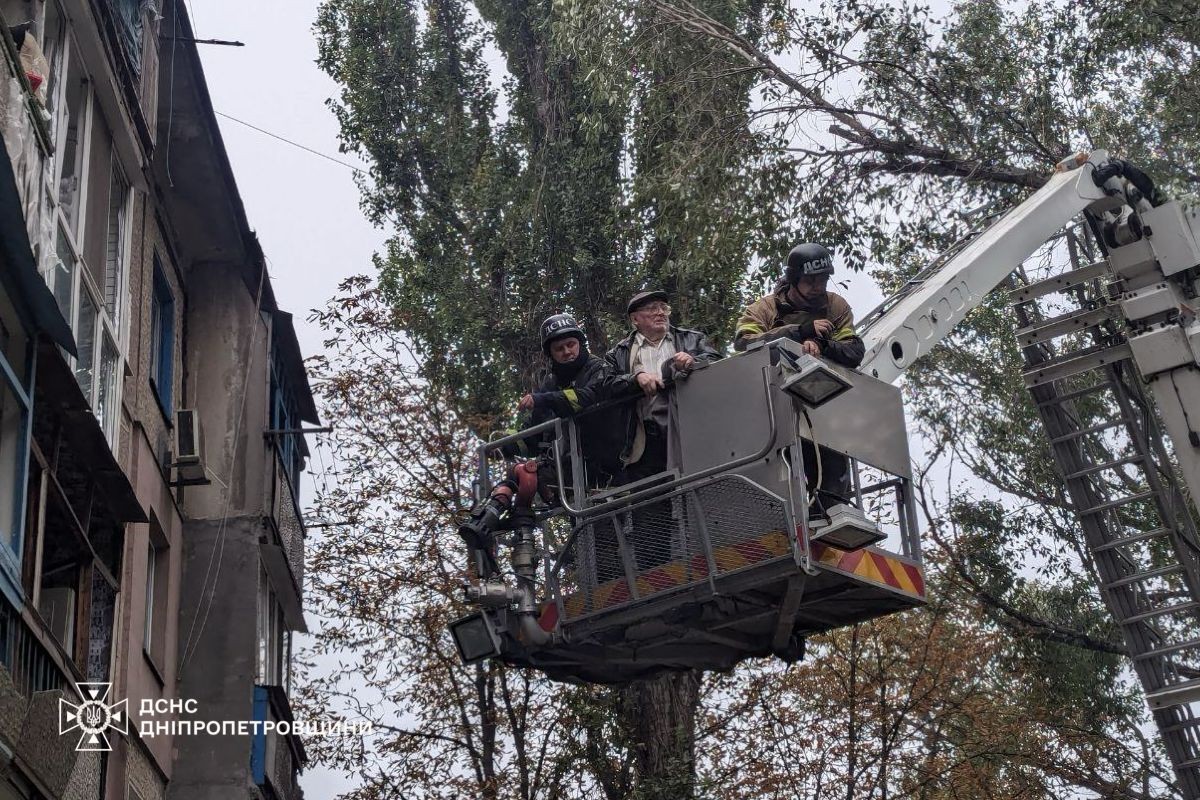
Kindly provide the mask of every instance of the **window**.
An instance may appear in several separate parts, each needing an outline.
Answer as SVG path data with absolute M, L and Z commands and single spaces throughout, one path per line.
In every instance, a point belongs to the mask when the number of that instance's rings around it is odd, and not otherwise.
M 125 310 L 127 290 L 131 189 L 116 159 L 112 139 L 65 19 L 55 0 L 47 0 L 44 30 L 44 48 L 50 68 L 47 96 L 55 153 L 45 196 L 54 225 L 54 257 L 46 260 L 44 277 L 73 332 L 79 354 L 71 362 L 80 388 L 112 447 L 118 444 L 121 374 L 123 370 Z
M 0 287 L 0 569 L 7 574 L 8 582 L 14 587 L 21 585 L 21 571 L 28 446 L 30 431 L 30 372 L 31 345 L 21 320 L 7 293 Z
M 47 414 L 46 424 L 36 425 L 33 434 L 38 446 L 30 446 L 24 554 L 25 583 L 29 608 L 36 610 L 47 630 L 88 681 L 108 681 L 112 666 L 112 641 L 116 609 L 117 585 L 110 575 L 119 575 L 124 526 L 105 514 L 90 514 L 92 491 L 78 480 L 56 480 L 51 475 L 70 476 L 79 457 L 69 437 L 61 436 L 63 415 L 49 403 L 38 412 Z M 52 468 L 45 453 L 57 454 L 60 459 Z
M 47 108 L 53 120 L 57 107 L 56 100 L 65 62 L 65 50 L 68 42 L 65 17 L 59 9 L 58 2 L 46 2 L 40 42 L 49 67 L 47 86 Z
M 111 0 L 120 41 L 134 73 L 141 72 L 142 36 L 144 24 L 144 14 L 146 10 L 155 8 L 157 4 L 154 0 Z
M 260 588 L 258 600 L 258 644 L 256 682 L 260 685 L 283 686 L 290 683 L 290 633 L 285 624 L 282 610 L 271 587 L 267 573 L 260 568 Z
M 276 351 L 272 358 L 270 392 L 271 413 L 270 428 L 277 430 L 298 430 L 301 425 L 297 403 L 285 377 L 280 356 Z M 299 484 L 299 477 L 304 465 L 303 438 L 297 434 L 277 434 L 274 438 L 277 450 L 294 495 L 298 498 Z
M 85 396 L 91 398 L 94 385 L 94 376 L 96 333 L 99 311 L 94 302 L 84 293 L 75 330 L 75 336 L 78 353 L 75 368 L 75 375 Z
M 111 190 L 107 218 L 104 280 L 102 281 L 104 306 L 115 329 L 120 333 L 123 322 L 122 316 L 125 272 L 127 239 L 128 211 L 130 191 L 129 186 L 114 157 L 111 168 L 110 184 Z
M 82 61 L 65 25 L 58 21 L 59 12 L 50 10 L 56 3 L 49 2 L 47 14 L 47 30 L 52 32 L 51 23 L 56 28 L 59 41 L 52 43 L 50 55 L 51 79 L 48 89 L 47 102 L 55 154 L 53 176 L 55 189 L 50 192 L 50 198 L 57 204 L 72 235 L 78 234 L 83 177 L 87 153 L 86 138 L 91 122 L 92 91 L 82 67 Z
M 169 420 L 173 413 L 172 397 L 174 346 L 174 300 L 157 254 L 154 260 L 154 282 L 151 309 L 151 384 L 163 412 Z
M 47 492 L 39 547 L 41 562 L 35 566 L 38 572 L 36 605 L 43 620 L 66 653 L 74 658 L 78 652 L 76 646 L 81 629 L 88 631 L 87 618 L 80 615 L 80 591 L 91 584 L 86 579 L 87 571 L 82 562 L 79 542 L 82 531 L 67 499 L 51 484 Z
M 97 288 L 103 289 L 105 282 L 104 274 L 107 264 L 107 247 L 110 230 L 109 219 L 114 190 L 120 188 L 112 185 L 114 163 L 113 140 L 97 109 L 90 129 L 88 165 L 86 175 L 86 191 L 83 198 L 84 212 L 84 225 L 77 234 L 76 241 L 82 248 L 83 259 L 89 269 L 89 274 Z M 121 203 L 124 198 L 118 197 L 116 202 Z
M 169 578 L 169 549 L 167 541 L 156 519 L 152 516 L 147 547 L 146 587 L 145 598 L 144 650 L 160 673 L 165 665 L 168 584 Z
M 68 323 L 73 323 L 74 317 L 74 302 L 75 272 L 77 264 L 63 228 L 59 226 L 56 248 L 56 258 L 52 271 L 46 278 L 61 312 Z

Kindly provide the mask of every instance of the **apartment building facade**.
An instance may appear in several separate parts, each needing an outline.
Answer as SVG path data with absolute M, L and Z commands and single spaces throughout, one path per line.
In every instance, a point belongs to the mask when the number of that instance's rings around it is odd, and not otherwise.
M 175 0 L 0 0 L 4 60 L 0 67 L 0 123 L 6 155 L 0 167 L 0 577 L 0 799 L 296 798 L 305 751 L 295 736 L 193 732 L 178 722 L 289 720 L 291 633 L 302 629 L 303 530 L 298 477 L 307 455 L 301 426 L 318 421 L 291 318 L 277 306 L 264 256 L 246 218 L 218 128 L 184 4 Z M 111 716 L 104 734 L 90 735 L 84 712 L 102 700 Z

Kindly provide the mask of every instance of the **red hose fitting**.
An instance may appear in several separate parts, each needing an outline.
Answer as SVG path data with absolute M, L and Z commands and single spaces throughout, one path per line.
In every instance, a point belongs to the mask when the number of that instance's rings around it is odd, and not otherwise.
M 515 499 L 515 505 L 519 507 L 529 507 L 538 489 L 537 464 L 534 460 L 530 460 L 515 465 L 510 469 L 509 478 L 515 481 L 518 486 Z

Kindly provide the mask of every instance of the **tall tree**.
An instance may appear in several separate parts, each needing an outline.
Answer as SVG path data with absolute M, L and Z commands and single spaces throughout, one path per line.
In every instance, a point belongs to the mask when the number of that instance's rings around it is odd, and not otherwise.
M 748 125 L 751 80 L 736 76 L 686 92 L 683 73 L 703 62 L 715 73 L 733 67 L 725 49 L 702 41 L 674 48 L 652 14 L 608 13 L 586 25 L 590 35 L 637 57 L 613 59 L 596 48 L 577 48 L 579 21 L 568 4 L 537 0 L 468 3 L 457 0 L 329 0 L 321 8 L 317 24 L 321 65 L 343 88 L 331 105 L 340 122 L 344 147 L 362 155 L 371 166 L 362 184 L 364 207 L 374 221 L 394 225 L 396 234 L 379 260 L 386 290 L 421 358 L 424 375 L 459 394 L 463 411 L 485 422 L 505 417 L 509 402 L 542 368 L 535 327 L 548 314 L 568 308 L 582 317 L 593 349 L 604 350 L 627 325 L 622 310 L 632 291 L 649 284 L 675 291 L 683 320 L 719 336 L 727 334 L 748 259 L 773 255 L 783 218 L 768 200 L 786 176 L 753 168 L 773 146 L 771 136 Z M 753 39 L 760 24 L 763 3 L 714 0 L 706 8 Z M 717 130 L 726 146 L 709 148 Z
M 773 51 L 749 41 L 686 1 L 654 0 L 683 33 L 724 42 L 773 89 L 774 101 L 764 112 L 790 121 L 810 192 L 804 227 L 816 238 L 832 241 L 852 264 L 870 265 L 883 286 L 896 288 L 939 250 L 962 238 L 975 223 L 973 216 L 1007 208 L 1041 185 L 1055 162 L 1076 150 L 1104 146 L 1147 167 L 1170 192 L 1194 194 L 1197 96 L 1187 78 L 1197 70 L 1198 36 L 1193 17 L 1176 3 L 961 2 L 942 20 L 920 4 L 882 6 L 843 0 L 819 13 L 794 12 L 781 27 Z M 1066 646 L 1076 651 L 1069 668 L 1039 673 L 1048 705 L 1082 697 L 1096 707 L 1118 708 L 1130 689 L 1100 654 L 1122 652 L 1096 589 L 1098 581 L 1020 377 L 1022 360 L 1012 334 L 1017 322 L 999 296 L 978 309 L 957 332 L 906 374 L 905 397 L 932 453 L 966 470 L 968 477 L 934 513 L 965 534 L 933 539 L 944 555 L 944 577 L 977 604 L 986 622 L 1015 635 L 1013 646 L 1030 665 Z M 1160 746 L 1148 745 L 1141 775 L 1165 774 Z M 1145 713 L 1136 702 L 1108 721 L 1128 731 Z M 1088 411 L 1112 418 L 1115 408 Z
M 346 800 L 476 797 L 498 800 L 594 796 L 607 781 L 616 798 L 629 782 L 610 776 L 610 765 L 587 757 L 606 720 L 585 718 L 587 703 L 574 701 L 575 690 L 548 684 L 529 671 L 511 670 L 495 662 L 465 670 L 445 632 L 446 624 L 466 612 L 460 595 L 466 555 L 452 530 L 470 507 L 470 467 L 475 439 L 455 408 L 457 397 L 421 377 L 410 341 L 398 325 L 397 314 L 373 278 L 350 278 L 315 319 L 329 334 L 327 354 L 311 363 L 315 387 L 327 414 L 339 421 L 334 435 L 318 444 L 316 458 L 322 469 L 312 511 L 328 523 L 310 540 L 308 594 L 312 611 L 323 621 L 310 651 L 297 703 L 311 716 L 331 714 L 373 727 L 358 737 L 313 739 L 306 744 L 319 762 L 356 775 L 359 784 Z
M 369 375 L 408 374 L 420 393 L 400 398 L 388 435 L 427 455 L 424 410 L 443 409 L 458 445 L 505 422 L 505 409 L 539 364 L 532 333 L 540 316 L 566 307 L 587 317 L 593 347 L 612 341 L 627 292 L 649 280 L 677 290 L 687 322 L 727 335 L 733 298 L 771 273 L 790 220 L 805 237 L 831 241 L 850 266 L 872 268 L 884 286 L 895 286 L 973 223 L 954 210 L 1012 203 L 1040 185 L 1050 164 L 1076 148 L 1104 145 L 1149 166 L 1172 191 L 1195 191 L 1196 25 L 1184 2 L 965 2 L 941 20 L 921 6 L 836 0 L 819 9 L 678 0 L 479 3 L 329 0 L 318 23 L 322 64 L 343 88 L 334 104 L 346 143 L 373 164 L 363 188 L 367 213 L 398 231 L 379 261 L 385 295 L 376 317 L 412 354 L 366 368 Z M 793 796 L 808 789 L 851 797 L 1056 796 L 1075 790 L 1116 797 L 1162 797 L 1167 776 L 1160 747 L 1141 738 L 1142 706 L 1117 661 L 1122 651 L 1088 576 L 1075 527 L 1019 380 L 1012 318 L 998 301 L 981 307 L 964 329 L 910 373 L 905 391 L 939 474 L 969 472 L 974 480 L 929 499 L 931 609 L 814 641 L 810 663 L 786 670 L 760 663 L 702 683 L 688 676 L 667 692 L 551 691 L 536 678 L 493 667 L 469 675 L 456 669 L 436 631 L 455 608 L 448 581 L 432 592 L 421 569 L 430 558 L 457 564 L 452 542 L 440 556 L 425 550 L 452 513 L 410 529 L 390 516 L 354 542 L 327 536 L 318 549 L 319 591 L 331 616 L 358 609 L 332 628 L 330 647 L 375 654 L 341 674 L 369 673 L 389 652 L 383 633 L 405 652 L 378 691 L 395 691 L 403 705 L 372 704 L 365 712 L 394 715 L 395 738 L 326 756 L 346 764 L 402 765 L 408 784 L 382 773 L 360 797 L 438 795 L 440 785 L 492 797 Z M 429 511 L 454 482 L 400 483 L 386 469 L 411 468 L 411 453 L 392 461 L 348 441 L 355 471 L 385 470 L 327 507 L 372 510 L 402 494 Z M 402 556 L 396 579 L 359 603 L 358 568 Z M 330 336 L 361 347 L 361 327 L 332 316 Z M 397 554 L 379 546 L 397 530 L 422 543 Z M 700 723 L 674 737 L 667 709 Z M 647 703 L 666 724 L 639 730 Z M 449 451 L 436 466 L 448 476 L 460 467 Z M 383 389 L 368 383 L 349 391 L 356 401 Z M 1018 566 L 1031 553 L 1037 570 Z
M 622 310 L 629 295 L 642 286 L 661 286 L 674 294 L 679 322 L 705 329 L 719 338 L 729 333 L 749 260 L 776 254 L 784 206 L 771 201 L 788 182 L 788 171 L 767 168 L 779 147 L 773 132 L 750 125 L 751 81 L 723 46 L 699 40 L 682 43 L 665 32 L 655 12 L 620 3 L 593 18 L 565 3 L 440 0 L 327 0 L 317 21 L 321 65 L 342 87 L 332 106 L 341 124 L 343 143 L 372 165 L 362 187 L 365 208 L 375 221 L 396 226 L 379 264 L 384 291 L 416 359 L 420 376 L 481 436 L 508 422 L 513 399 L 530 386 L 543 361 L 534 332 L 541 317 L 570 309 L 583 319 L 592 349 L 604 349 L 627 327 Z M 694 790 L 693 728 L 699 695 L 699 676 L 684 674 L 637 682 L 615 703 L 600 697 L 597 705 L 620 713 L 633 768 L 631 783 L 606 785 L 609 796 L 686 797 Z M 758 38 L 765 12 L 763 0 L 710 0 L 704 8 L 752 40 Z M 694 82 L 697 67 L 719 80 Z

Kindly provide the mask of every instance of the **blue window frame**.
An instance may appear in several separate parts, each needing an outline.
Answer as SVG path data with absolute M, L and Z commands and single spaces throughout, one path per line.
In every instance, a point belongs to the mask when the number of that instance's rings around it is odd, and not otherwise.
M 159 259 L 156 253 L 154 260 L 153 294 L 151 308 L 151 342 L 150 379 L 153 390 L 160 406 L 167 419 L 171 420 L 174 408 L 172 395 L 173 383 L 175 318 L 174 299 Z
M 32 344 L 24 329 L 12 330 L 5 324 L 21 323 L 6 313 L 0 324 L 0 592 L 16 605 L 21 602 L 21 563 L 24 539 L 24 522 L 31 426 L 33 369 Z
M 263 724 L 254 726 L 254 732 L 251 744 L 251 767 L 253 779 L 256 785 L 261 786 L 266 783 L 266 737 Z M 263 723 L 270 719 L 269 698 L 266 686 L 256 685 L 253 692 L 253 717 L 256 722 Z

